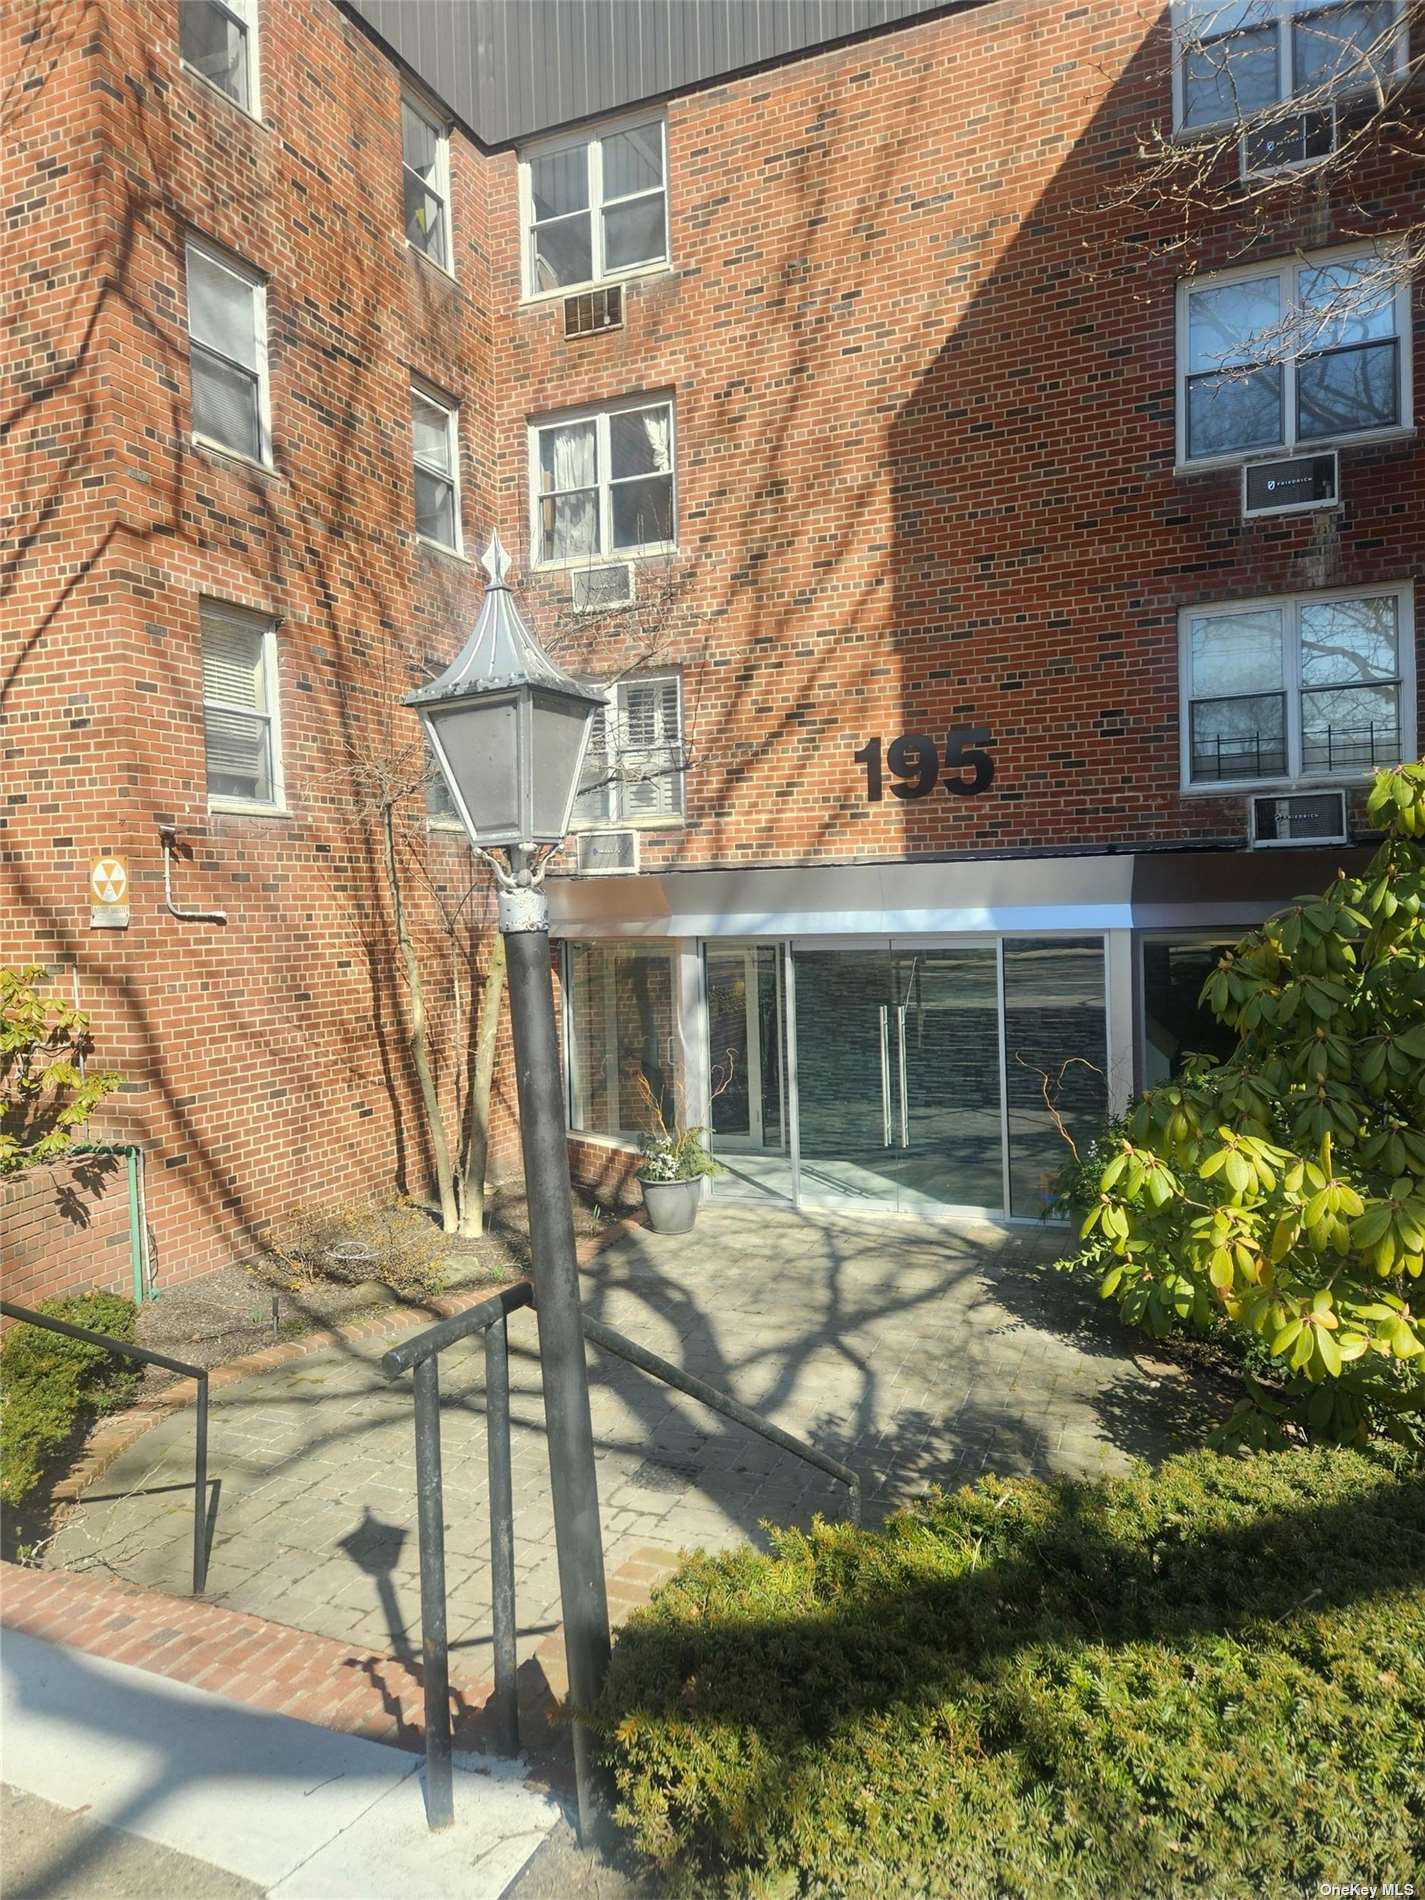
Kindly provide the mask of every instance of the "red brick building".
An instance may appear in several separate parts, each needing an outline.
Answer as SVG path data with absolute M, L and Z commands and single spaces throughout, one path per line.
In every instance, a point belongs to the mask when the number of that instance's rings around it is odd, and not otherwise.
M 1192 1002 L 1207 952 L 1360 847 L 1367 770 L 1415 751 L 1420 682 L 1412 606 L 1425 532 L 1411 376 L 1421 299 L 1408 285 L 1351 320 L 1328 317 L 1288 360 L 1254 367 L 1242 351 L 1273 313 L 1316 308 L 1420 215 L 1413 167 L 1368 158 L 1347 191 L 1264 228 L 1244 253 L 1240 223 L 1206 229 L 1192 267 L 1126 263 L 1155 232 L 1111 201 L 1145 132 L 1211 120 L 1201 74 L 1176 64 L 1161 8 L 846 1 L 836 42 L 798 43 L 788 9 L 643 8 L 644 44 L 620 42 L 619 9 L 274 0 L 22 0 L 6 17 L 5 905 L 0 956 L 76 970 L 106 1057 L 127 1076 L 112 1131 L 142 1141 L 159 1274 L 180 1279 L 222 1263 L 296 1199 L 429 1188 L 430 1156 L 409 1056 L 410 1000 L 395 953 L 379 801 L 416 741 L 399 696 L 457 648 L 482 593 L 474 554 L 497 525 L 530 623 L 591 677 L 616 681 L 567 874 L 554 880 L 577 1167 L 606 1192 L 629 1172 L 650 1091 L 712 1124 L 729 1192 L 875 1210 L 1037 1216 L 1061 1146 L 1043 1095 L 1082 1126 L 1204 1036 Z M 451 1113 L 460 1041 L 443 1033 L 453 948 L 438 915 L 474 878 L 459 835 L 406 798 L 398 838 Z M 1246 514 L 1243 466 L 1328 455 L 1338 490 L 1299 512 Z M 1289 92 L 1310 31 L 1273 8 L 1245 49 Z M 92 927 L 88 876 L 100 853 L 128 863 L 128 927 Z M 514 1153 L 502 1094 L 495 1159 Z

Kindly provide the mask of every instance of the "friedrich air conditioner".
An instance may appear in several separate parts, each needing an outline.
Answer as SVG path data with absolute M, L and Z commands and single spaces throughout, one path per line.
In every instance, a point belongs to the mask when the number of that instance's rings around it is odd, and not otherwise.
M 574 610 L 582 612 L 597 612 L 629 605 L 634 599 L 634 570 L 630 563 L 573 569 L 570 577 L 571 599 Z
M 639 867 L 638 840 L 636 831 L 629 829 L 581 832 L 576 834 L 576 862 L 578 873 L 586 875 L 607 875 L 636 873 Z
M 1336 106 L 1333 104 L 1273 119 L 1242 131 L 1239 140 L 1240 177 L 1244 180 L 1313 163 L 1330 155 L 1336 149 L 1338 132 Z
M 1251 843 L 1254 849 L 1309 844 L 1339 844 L 1348 842 L 1345 794 L 1342 790 L 1319 792 L 1257 796 L 1250 800 Z
M 1339 456 L 1335 450 L 1300 456 L 1244 463 L 1242 474 L 1242 514 L 1247 519 L 1334 508 L 1340 504 Z

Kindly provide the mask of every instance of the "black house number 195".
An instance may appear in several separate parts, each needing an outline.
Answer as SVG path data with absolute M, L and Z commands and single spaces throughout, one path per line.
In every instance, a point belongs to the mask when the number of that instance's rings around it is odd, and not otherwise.
M 951 795 L 974 796 L 987 791 L 994 779 L 994 762 L 990 754 L 980 748 L 992 741 L 987 727 L 951 727 L 946 736 L 943 777 L 936 739 L 920 733 L 904 734 L 892 740 L 884 753 L 884 770 L 881 738 L 875 737 L 854 754 L 855 761 L 866 766 L 866 797 L 873 803 L 884 797 L 884 772 L 891 774 L 890 794 L 898 799 L 918 799 L 930 795 L 940 782 Z M 974 775 L 968 779 L 959 775 L 967 769 Z

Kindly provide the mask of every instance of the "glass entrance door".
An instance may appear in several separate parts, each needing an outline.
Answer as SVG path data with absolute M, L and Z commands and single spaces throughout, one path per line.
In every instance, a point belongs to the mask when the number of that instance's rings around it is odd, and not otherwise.
M 908 1211 L 955 1207 L 998 1210 L 1004 1206 L 1004 1184 L 997 953 L 993 944 L 924 949 L 896 948 L 892 953 L 895 1061 L 892 1092 L 898 1108 L 896 1169 L 901 1207 Z
M 778 944 L 707 944 L 705 948 L 711 1148 L 727 1172 L 713 1178 L 713 1193 L 733 1198 L 758 1198 L 765 1195 L 791 1198 L 793 1190 L 787 1125 L 782 1002 L 782 950 Z
M 885 1206 L 924 1212 L 952 1207 L 1000 1210 L 1004 1204 L 1004 1185 L 997 955 L 993 944 L 917 949 L 889 944 L 872 948 L 794 950 L 800 1197 L 809 1204 Z

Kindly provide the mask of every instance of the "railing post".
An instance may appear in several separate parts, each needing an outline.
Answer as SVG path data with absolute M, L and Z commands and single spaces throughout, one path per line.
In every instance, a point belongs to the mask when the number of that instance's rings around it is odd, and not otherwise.
M 192 1595 L 202 1595 L 206 1578 L 207 1556 L 207 1448 L 208 1426 L 208 1374 L 203 1370 L 196 1379 L 196 1417 L 194 1521 L 193 1526 L 193 1574 Z
M 496 1751 L 503 1756 L 515 1756 L 519 1747 L 512 1484 L 507 1326 L 503 1315 L 485 1333 L 487 1451 L 490 1501 L 494 1682 L 493 1707 Z
M 453 1823 L 453 1804 L 443 1525 L 443 1512 L 437 1356 L 434 1352 L 413 1366 L 414 1388 L 424 1696 L 427 1822 L 432 1830 L 444 1829 Z

